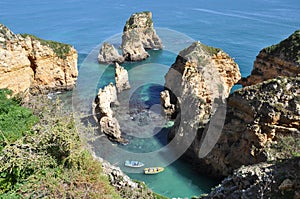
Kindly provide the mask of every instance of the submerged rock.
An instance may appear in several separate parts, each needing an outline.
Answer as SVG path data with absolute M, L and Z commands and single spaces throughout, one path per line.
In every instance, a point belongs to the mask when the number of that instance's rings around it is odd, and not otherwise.
M 115 76 L 116 86 L 118 93 L 119 93 L 124 90 L 129 89 L 130 89 L 130 84 L 128 78 L 128 73 L 126 69 L 118 64 L 117 62 L 115 65 Z
M 275 45 L 262 49 L 257 56 L 254 65 L 251 75 L 246 78 L 244 78 L 239 82 L 244 86 L 253 85 L 269 79 L 275 78 L 279 76 L 287 76 L 291 77 L 296 76 L 300 74 L 300 30 L 297 30 L 291 35 L 286 39 Z
M 162 49 L 162 44 L 161 40 L 156 33 L 153 26 L 152 16 L 152 12 L 139 12 L 141 13 L 136 13 L 132 15 L 127 21 L 124 27 L 122 38 L 122 49 L 125 60 L 130 61 L 139 61 L 147 58 L 150 55 L 146 51 L 146 49 Z
M 25 34 L 21 35 L 17 35 L 12 32 L 6 27 L 0 23 L 0 88 L 9 88 L 15 93 L 29 93 L 27 92 L 36 93 L 45 92 L 45 90 L 51 90 L 70 89 L 74 87 L 78 75 L 77 64 L 77 58 L 78 56 L 76 51 L 72 46 L 52 41 L 43 40 L 32 35 Z
M 99 121 L 101 128 L 101 132 L 106 134 L 107 136 L 117 140 L 117 141 L 121 139 L 121 133 L 120 126 L 116 118 L 115 117 L 111 117 L 106 116 L 102 117 L 101 116 L 100 123 Z
M 98 62 L 101 63 L 109 64 L 114 63 L 120 63 L 124 62 L 124 60 L 123 56 L 119 54 L 116 48 L 112 45 L 106 42 L 104 42 L 101 47 L 99 53 L 98 58 Z

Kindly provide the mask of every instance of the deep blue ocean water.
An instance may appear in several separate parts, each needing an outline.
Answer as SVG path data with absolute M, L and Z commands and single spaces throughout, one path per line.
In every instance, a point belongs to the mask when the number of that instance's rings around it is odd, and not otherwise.
M 277 43 L 291 34 L 300 27 L 300 0 L 222 0 L 189 0 L 183 1 L 161 0 L 117 0 L 113 1 L 105 0 L 89 0 L 85 1 L 79 0 L 51 0 L 14 1 L 2 0 L 0 4 L 0 23 L 7 25 L 14 33 L 30 33 L 42 38 L 71 44 L 76 48 L 79 54 L 79 68 L 85 65 L 90 69 L 80 73 L 79 81 L 82 85 L 94 76 L 104 74 L 96 85 L 102 86 L 113 80 L 113 67 L 104 67 L 96 63 L 96 55 L 100 44 L 105 40 L 113 40 L 115 35 L 120 36 L 125 22 L 132 13 L 147 10 L 152 11 L 155 28 L 162 28 L 160 32 L 167 40 L 168 32 L 164 33 L 164 29 L 173 30 L 186 36 L 180 38 L 185 38 L 193 40 L 199 40 L 205 44 L 221 48 L 236 60 L 241 70 L 242 76 L 246 76 L 250 74 L 256 55 L 264 47 Z M 128 172 L 131 177 L 145 181 L 148 186 L 159 193 L 172 197 L 188 197 L 208 191 L 215 182 L 207 178 L 198 175 L 192 171 L 190 166 L 181 161 L 177 161 L 166 168 L 165 172 L 155 176 L 146 176 L 142 174 Z M 176 51 L 152 51 L 150 59 L 137 64 L 125 64 L 126 68 L 130 70 L 129 77 L 133 84 L 139 84 L 149 77 L 155 84 L 163 84 L 163 77 L 169 66 L 174 62 L 176 55 Z M 131 151 L 143 150 L 150 151 L 165 145 L 164 140 L 164 134 L 157 134 L 155 138 L 150 141 L 140 140 L 132 140 L 132 144 L 122 148 Z M 158 102 L 155 96 L 161 88 L 152 86 L 149 84 L 132 91 L 132 96 L 150 106 Z M 100 142 L 95 147 L 99 154 L 106 156 L 100 152 L 105 146 Z M 165 43 L 170 48 L 174 47 L 178 41 L 174 39 Z M 111 157 L 110 161 L 120 166 L 119 156 Z M 162 64 L 162 66 L 149 66 L 149 63 Z M 85 59 L 94 48 L 94 54 Z M 142 64 L 147 67 L 137 67 Z

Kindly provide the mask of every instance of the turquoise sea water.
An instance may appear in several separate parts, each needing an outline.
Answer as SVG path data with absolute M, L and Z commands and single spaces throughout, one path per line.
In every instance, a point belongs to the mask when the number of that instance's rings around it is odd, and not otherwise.
M 150 51 L 151 57 L 143 62 L 123 65 L 129 70 L 129 76 L 133 89 L 124 95 L 130 96 L 128 107 L 133 109 L 137 106 L 157 113 L 155 104 L 159 103 L 158 94 L 164 81 L 163 76 L 174 61 L 179 47 L 184 46 L 194 40 L 199 40 L 205 44 L 221 48 L 235 59 L 239 66 L 243 76 L 247 76 L 251 71 L 255 57 L 262 48 L 277 43 L 288 36 L 300 27 L 300 0 L 225 0 L 221 1 L 215 0 L 208 1 L 200 0 L 175 1 L 169 0 L 129 0 L 125 1 L 121 0 L 110 1 L 106 0 L 52 0 L 13 1 L 3 0 L 0 3 L 0 22 L 7 26 L 15 33 L 30 33 L 42 38 L 71 44 L 79 51 L 79 62 L 80 72 L 78 89 L 84 100 L 79 103 L 74 102 L 75 106 L 84 109 L 84 114 L 89 114 L 88 109 L 97 88 L 113 81 L 113 67 L 100 65 L 96 61 L 99 44 L 108 39 L 118 45 L 120 41 L 114 38 L 119 38 L 125 22 L 132 13 L 147 10 L 152 11 L 155 28 L 159 26 L 158 33 L 164 39 L 165 51 Z M 121 166 L 132 178 L 145 181 L 150 188 L 169 197 L 189 197 L 206 192 L 217 182 L 199 175 L 191 170 L 191 166 L 180 160 L 176 161 L 169 165 L 163 173 L 153 176 L 144 176 L 140 170 L 130 170 L 123 167 L 123 159 L 137 157 L 148 165 L 154 166 L 165 162 L 160 159 L 151 159 L 143 153 L 156 151 L 166 146 L 166 136 L 165 121 L 160 118 L 155 119 L 154 126 L 152 121 L 143 121 L 143 115 L 136 120 L 146 124 L 136 126 L 121 115 L 119 115 L 121 121 L 131 143 L 126 146 L 113 145 L 102 136 L 93 143 L 97 154 L 108 159 L 114 164 Z M 129 152 L 128 157 L 120 153 L 116 149 Z M 157 123 L 161 119 L 162 124 Z M 142 154 L 138 157 L 136 153 Z M 170 39 L 171 34 L 174 38 Z

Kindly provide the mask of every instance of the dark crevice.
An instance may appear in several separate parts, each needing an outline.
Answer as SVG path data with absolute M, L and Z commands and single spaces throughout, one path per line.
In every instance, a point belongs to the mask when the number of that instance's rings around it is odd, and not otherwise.
M 35 59 L 33 57 L 29 56 L 28 57 L 28 58 L 30 62 L 30 68 L 33 70 L 34 74 L 34 80 L 36 76 L 36 70 L 37 66 L 35 62 Z

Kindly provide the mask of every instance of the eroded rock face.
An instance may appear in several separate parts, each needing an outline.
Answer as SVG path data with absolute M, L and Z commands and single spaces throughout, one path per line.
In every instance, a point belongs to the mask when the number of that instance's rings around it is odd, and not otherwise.
M 136 13 L 131 16 L 127 21 L 124 28 L 122 38 L 122 45 L 123 57 L 128 61 L 137 61 L 145 59 L 150 55 L 146 51 L 146 49 L 162 49 L 162 44 L 161 40 L 156 33 L 153 26 L 152 16 L 152 12 L 139 12 L 141 13 Z
M 117 50 L 113 45 L 106 42 L 104 42 L 101 47 L 99 53 L 98 58 L 98 62 L 101 63 L 109 64 L 117 62 L 117 63 L 121 63 L 125 61 L 124 60 L 123 56 L 119 54 Z
M 175 62 L 165 76 L 165 87 L 172 92 L 170 103 L 175 105 L 176 109 L 179 113 L 176 118 L 174 126 L 171 129 L 169 135 L 170 139 L 174 138 L 178 145 L 190 145 L 190 142 L 194 141 L 189 150 L 199 150 L 199 140 L 201 140 L 202 134 L 197 133 L 199 128 L 204 128 L 211 116 L 216 111 L 216 107 L 214 104 L 222 103 L 229 94 L 231 88 L 240 78 L 240 74 L 238 66 L 231 57 L 220 49 L 213 48 L 200 43 L 201 42 L 195 42 L 189 47 L 180 52 Z M 198 156 L 192 155 L 193 159 Z
M 101 127 L 101 131 L 104 133 L 109 137 L 113 138 L 117 140 L 121 139 L 121 133 L 120 126 L 116 118 L 115 117 L 111 117 L 106 116 L 102 117 L 101 116 L 100 123 L 99 121 Z
M 232 198 L 233 199 L 247 198 L 251 199 L 262 198 L 299 198 L 300 188 L 300 177 L 299 166 L 300 158 L 294 158 L 296 159 L 285 160 L 281 163 L 262 163 L 254 165 L 248 166 L 244 166 L 234 171 L 234 173 L 223 180 L 220 186 L 216 187 L 213 191 L 206 196 L 201 198 L 209 199 L 213 198 L 222 199 Z
M 117 62 L 115 65 L 115 76 L 116 86 L 118 93 L 119 93 L 124 90 L 129 89 L 130 89 L 130 84 L 128 78 L 128 73 L 126 69 L 118 64 Z
M 95 108 L 99 125 L 100 123 L 101 132 L 107 135 L 111 140 L 119 142 L 124 142 L 125 140 L 121 137 L 121 133 L 120 126 L 117 120 L 114 116 L 113 110 L 112 110 L 111 106 L 115 105 L 119 105 L 118 99 L 117 96 L 117 91 L 116 87 L 112 84 L 109 84 L 102 89 L 100 88 L 97 96 L 95 102 L 96 102 L 96 106 Z
M 209 172 L 217 176 L 225 176 L 230 174 L 235 169 L 243 165 L 248 165 L 258 163 L 263 161 L 287 158 L 290 154 L 283 153 L 292 153 L 282 148 L 281 144 L 277 146 L 278 143 L 284 143 L 288 142 L 290 144 L 299 142 L 300 138 L 300 77 L 280 77 L 238 90 L 229 96 L 227 109 L 226 120 L 221 136 L 217 143 L 209 154 L 201 160 L 201 168 L 208 168 Z M 296 153 L 300 153 L 300 148 L 292 146 Z
M 173 104 L 171 104 L 171 100 L 169 91 L 167 90 L 165 90 L 160 93 L 161 106 L 162 104 L 163 108 L 163 112 L 165 116 L 172 118 L 172 116 L 175 112 L 175 105 Z
M 70 89 L 74 87 L 78 75 L 77 64 L 77 53 L 75 49 L 69 45 L 56 42 L 43 40 L 31 35 L 16 35 L 3 25 L 0 25 L 0 88 L 9 88 L 15 93 L 26 93 L 29 91 L 33 93 L 43 92 L 46 90 L 51 90 Z
M 257 55 L 251 75 L 246 78 L 244 78 L 239 82 L 244 86 L 253 85 L 269 79 L 275 78 L 279 76 L 287 76 L 292 77 L 296 76 L 300 74 L 300 30 L 297 30 L 290 36 L 286 39 L 275 45 L 262 49 L 258 55 Z

